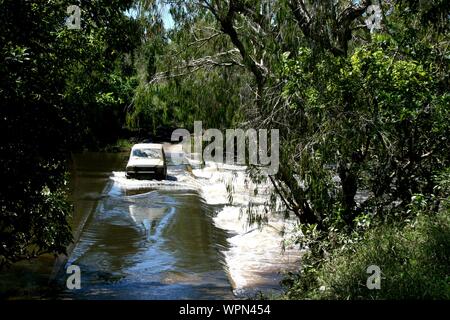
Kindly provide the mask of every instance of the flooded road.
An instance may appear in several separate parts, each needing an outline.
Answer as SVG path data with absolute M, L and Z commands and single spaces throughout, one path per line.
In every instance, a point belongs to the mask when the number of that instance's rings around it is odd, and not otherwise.
M 53 256 L 44 256 L 31 262 L 20 262 L 10 270 L 0 275 L 0 297 L 12 299 L 232 299 L 252 296 L 259 291 L 277 291 L 282 277 L 281 271 L 297 268 L 300 255 L 297 248 L 281 249 L 284 240 L 282 235 L 286 226 L 293 227 L 276 214 L 269 215 L 266 225 L 261 228 L 247 224 L 246 215 L 241 213 L 250 205 L 262 211 L 271 191 L 267 186 L 259 185 L 256 196 L 243 167 L 212 164 L 200 168 L 194 164 L 173 166 L 173 158 L 182 155 L 182 149 L 167 144 L 168 177 L 165 181 L 127 179 L 123 171 L 130 153 L 86 153 L 73 155 L 70 189 L 74 211 L 71 223 L 75 242 L 68 248 L 68 257 L 61 257 L 55 262 Z M 81 289 L 67 290 L 66 281 L 69 276 L 65 270 L 71 265 L 79 266 L 81 273 Z M 229 182 L 234 185 L 231 203 L 227 191 Z
M 71 264 L 80 266 L 82 277 L 81 290 L 66 290 L 61 294 L 61 298 L 90 299 L 216 299 L 233 298 L 232 290 L 227 277 L 222 251 L 227 245 L 225 232 L 215 227 L 212 221 L 213 211 L 199 196 L 196 191 L 185 187 L 174 188 L 170 187 L 185 170 L 177 167 L 171 167 L 169 154 L 169 175 L 168 188 L 160 188 L 166 182 L 158 182 L 159 188 L 127 188 L 109 178 L 113 171 L 123 171 L 129 154 L 91 154 L 76 155 L 74 178 L 74 226 L 78 226 L 76 244 L 72 249 L 65 267 Z M 95 166 L 101 163 L 101 168 Z

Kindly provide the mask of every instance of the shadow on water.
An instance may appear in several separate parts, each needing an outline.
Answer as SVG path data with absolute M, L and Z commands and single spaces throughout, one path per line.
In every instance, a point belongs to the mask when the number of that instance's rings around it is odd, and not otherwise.
M 220 249 L 225 243 L 225 234 L 214 227 L 208 207 L 203 203 L 195 192 L 160 190 L 141 190 L 137 192 L 122 192 L 111 182 L 111 186 L 108 197 L 100 200 L 92 218 L 88 223 L 70 257 L 68 262 L 80 266 L 83 277 L 81 290 L 64 292 L 65 298 L 177 299 L 182 298 L 204 299 L 232 297 L 230 286 L 224 271 Z

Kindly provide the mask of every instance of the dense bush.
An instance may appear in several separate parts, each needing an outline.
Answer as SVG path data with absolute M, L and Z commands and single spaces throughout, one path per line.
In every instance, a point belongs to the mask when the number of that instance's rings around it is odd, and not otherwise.
M 437 185 L 436 194 L 429 197 L 414 195 L 408 209 L 408 213 L 412 218 L 400 222 L 391 220 L 391 223 L 378 223 L 376 227 L 366 228 L 350 235 L 340 233 L 337 242 L 322 238 L 320 243 L 310 242 L 311 250 L 306 254 L 299 273 L 289 275 L 283 283 L 288 287 L 284 298 L 297 299 L 450 299 L 450 175 L 448 170 L 435 178 Z M 381 290 L 369 290 L 365 284 L 368 278 L 367 267 L 375 265 L 381 268 Z M 324 255 L 317 254 L 317 245 L 328 253 Z M 433 211 L 437 204 L 439 208 L 437 213 Z M 309 233 L 309 242 L 313 237 Z
M 291 299 L 450 299 L 450 211 L 446 210 L 435 216 L 423 214 L 405 226 L 381 226 L 369 231 L 365 236 L 363 240 L 342 249 L 337 249 L 324 261 L 320 264 L 309 265 L 306 260 L 302 271 L 296 275 L 292 275 L 285 280 L 285 284 L 289 286 L 285 297 Z M 374 264 L 381 268 L 381 290 L 369 290 L 365 284 L 369 275 L 366 268 Z
M 69 30 L 64 23 L 67 16 L 67 8 L 73 1 L 57 0 L 46 1 L 6 0 L 0 2 L 0 18 L 2 25 L 0 32 L 0 133 L 2 137 L 0 145 L 0 244 L 0 268 L 18 260 L 32 258 L 42 253 L 62 253 L 72 238 L 68 221 L 71 211 L 66 195 L 66 162 L 70 151 L 110 138 L 121 124 L 120 115 L 127 104 L 132 86 L 131 76 L 121 64 L 125 52 L 132 50 L 135 39 L 126 34 L 134 25 L 124 14 L 124 10 L 130 6 L 133 1 L 76 1 L 82 9 L 82 30 Z

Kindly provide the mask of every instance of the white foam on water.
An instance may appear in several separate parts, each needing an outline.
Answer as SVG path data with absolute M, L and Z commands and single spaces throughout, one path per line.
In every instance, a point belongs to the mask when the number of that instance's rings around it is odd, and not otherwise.
M 285 271 L 298 269 L 301 254 L 297 247 L 288 247 L 282 250 L 282 245 L 284 240 L 283 231 L 288 231 L 294 226 L 294 221 L 285 221 L 275 215 L 269 215 L 267 223 L 260 226 L 255 225 L 249 226 L 246 221 L 246 215 L 240 207 L 226 206 L 218 214 L 214 219 L 215 225 L 230 232 L 235 235 L 231 237 L 227 240 L 230 246 L 224 253 L 226 263 L 228 268 L 229 276 L 233 285 L 236 294 L 241 295 L 248 293 L 254 292 L 259 289 L 263 291 L 267 288 L 277 288 L 281 277 L 280 273 Z M 262 210 L 262 207 L 257 209 Z
M 280 273 L 285 271 L 298 269 L 301 253 L 299 249 L 295 247 L 281 248 L 284 240 L 283 230 L 288 231 L 294 227 L 295 221 L 291 220 L 286 220 L 274 213 L 267 213 L 268 223 L 259 227 L 255 225 L 248 226 L 246 210 L 251 203 L 253 212 L 264 214 L 264 206 L 273 190 L 269 182 L 258 184 L 253 183 L 249 177 L 245 166 L 232 165 L 209 162 L 200 167 L 196 161 L 185 156 L 185 162 L 192 165 L 192 171 L 168 168 L 169 180 L 164 181 L 127 179 L 124 172 L 114 172 L 111 178 L 117 186 L 125 189 L 134 190 L 143 189 L 196 190 L 206 203 L 212 205 L 223 205 L 213 220 L 216 227 L 230 232 L 230 238 L 228 238 L 229 248 L 223 251 L 229 277 L 236 295 L 242 295 L 270 288 L 277 288 L 281 279 Z M 281 206 L 281 200 L 277 198 L 277 206 Z M 180 151 L 175 146 L 172 150 Z
M 209 205 L 224 205 L 213 220 L 217 227 L 230 232 L 229 248 L 223 252 L 228 270 L 229 277 L 233 286 L 235 294 L 244 296 L 262 290 L 278 288 L 282 272 L 298 269 L 301 252 L 297 247 L 283 247 L 284 240 L 283 231 L 287 233 L 295 227 L 295 220 L 285 220 L 279 215 L 269 212 L 265 214 L 265 204 L 273 190 L 269 182 L 258 184 L 253 183 L 246 172 L 246 167 L 206 163 L 205 168 L 192 170 L 192 175 L 198 183 L 200 194 Z M 248 215 L 246 211 L 250 203 L 252 212 L 267 218 L 267 223 L 260 226 L 254 225 L 249 226 L 247 222 Z M 277 198 L 277 206 L 281 205 L 281 200 Z M 256 195 L 254 189 L 258 191 Z
M 199 185 L 201 194 L 207 203 L 212 205 L 223 204 L 243 205 L 254 204 L 262 204 L 267 201 L 271 189 L 267 183 L 258 185 L 253 183 L 246 172 L 246 167 L 233 165 L 211 163 L 207 163 L 205 167 L 201 169 L 196 169 L 192 170 L 192 174 Z M 257 195 L 254 194 L 257 189 Z M 230 190 L 232 196 L 230 199 Z
M 214 219 L 215 225 L 220 227 L 221 229 L 239 234 L 247 232 L 250 229 L 246 221 L 242 219 L 243 214 L 239 207 L 231 206 L 225 206 L 217 215 Z
M 186 175 L 181 174 L 175 171 L 175 172 L 168 171 L 168 176 L 171 177 L 176 176 L 177 180 L 146 180 L 130 179 L 126 177 L 125 172 L 113 172 L 113 174 L 110 178 L 114 181 L 115 185 L 120 187 L 126 190 L 133 190 L 148 189 L 152 188 L 160 190 L 197 190 L 197 186 L 190 181 L 192 179 L 188 179 Z

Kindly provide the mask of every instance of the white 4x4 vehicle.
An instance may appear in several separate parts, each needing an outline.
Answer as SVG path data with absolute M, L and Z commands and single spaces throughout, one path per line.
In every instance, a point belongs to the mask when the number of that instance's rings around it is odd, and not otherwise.
M 129 160 L 126 167 L 126 174 L 127 178 L 148 177 L 150 176 L 159 179 L 166 179 L 167 175 L 167 168 L 164 150 L 162 144 L 143 143 L 134 145 L 132 148 Z

